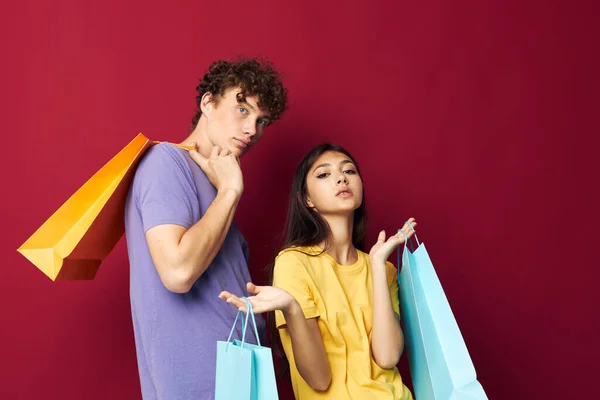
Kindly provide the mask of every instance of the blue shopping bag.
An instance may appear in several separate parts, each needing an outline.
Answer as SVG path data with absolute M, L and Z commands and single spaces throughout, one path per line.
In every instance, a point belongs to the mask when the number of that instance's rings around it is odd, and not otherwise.
M 399 284 L 403 326 L 406 347 L 416 400 L 487 400 L 487 396 L 477 379 L 475 369 L 460 331 L 442 287 L 424 244 L 419 242 L 416 234 L 413 234 L 418 247 L 412 251 L 408 248 L 409 240 L 405 240 L 404 251 L 398 247 Z
M 226 343 L 221 340 L 217 342 L 216 379 L 215 392 L 215 400 L 278 400 L 278 395 L 271 349 L 260 345 L 260 340 L 257 330 L 254 314 L 249 300 L 245 297 L 247 308 L 246 317 L 239 318 L 243 313 L 239 310 Z M 258 345 L 246 343 L 245 338 L 249 317 L 251 318 Z M 238 320 L 243 321 L 243 332 L 241 341 L 237 340 L 231 341 L 232 335 Z

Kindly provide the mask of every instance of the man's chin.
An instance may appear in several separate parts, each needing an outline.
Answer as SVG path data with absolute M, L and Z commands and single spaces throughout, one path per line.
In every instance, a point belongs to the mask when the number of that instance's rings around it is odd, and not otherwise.
M 225 145 L 219 147 L 222 149 L 226 149 L 230 151 L 228 152 L 239 157 L 244 151 L 244 150 L 239 147 L 235 145 L 229 144 Z
M 242 148 L 234 145 L 229 147 L 230 152 L 238 157 L 240 157 L 246 153 L 251 148 L 249 147 Z
M 236 146 L 231 146 L 230 151 L 232 154 L 238 157 L 240 157 L 248 150 L 246 149 L 242 149 Z

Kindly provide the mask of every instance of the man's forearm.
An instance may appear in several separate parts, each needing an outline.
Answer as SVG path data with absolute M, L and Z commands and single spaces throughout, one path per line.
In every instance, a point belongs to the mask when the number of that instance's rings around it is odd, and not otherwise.
M 239 202 L 240 196 L 235 190 L 226 190 L 219 192 L 201 219 L 183 234 L 178 245 L 178 251 L 176 263 L 189 282 L 190 287 L 202 274 L 209 266 L 220 249 L 223 243 L 233 221 L 236 209 Z

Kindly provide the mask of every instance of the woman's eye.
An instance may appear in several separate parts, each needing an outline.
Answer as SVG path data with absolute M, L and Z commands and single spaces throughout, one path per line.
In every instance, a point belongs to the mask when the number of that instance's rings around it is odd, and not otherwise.
M 346 172 L 344 173 L 351 174 L 356 174 L 356 171 L 352 170 L 347 170 L 343 172 Z
M 323 174 L 319 174 L 317 177 L 318 179 L 322 179 L 326 177 L 327 177 L 328 174 L 326 173 L 321 173 Z

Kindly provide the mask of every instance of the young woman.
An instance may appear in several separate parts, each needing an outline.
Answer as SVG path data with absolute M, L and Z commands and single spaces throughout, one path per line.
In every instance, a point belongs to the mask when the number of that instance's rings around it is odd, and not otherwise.
M 287 217 L 287 236 L 284 248 L 277 257 L 271 271 L 272 286 L 257 286 L 248 282 L 249 299 L 255 313 L 275 311 L 275 324 L 290 367 L 292 383 L 296 399 L 361 399 L 412 399 L 412 395 L 403 383 L 396 366 L 403 351 L 404 343 L 399 317 L 397 269 L 387 260 L 396 247 L 413 234 L 414 218 L 409 219 L 400 232 L 386 239 L 386 233 L 381 230 L 377 241 L 367 254 L 364 247 L 366 220 L 363 186 L 357 163 L 351 155 L 341 147 L 325 143 L 314 148 L 302 159 L 295 174 Z M 227 292 L 221 292 L 220 297 L 245 312 L 245 300 Z

